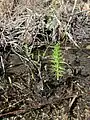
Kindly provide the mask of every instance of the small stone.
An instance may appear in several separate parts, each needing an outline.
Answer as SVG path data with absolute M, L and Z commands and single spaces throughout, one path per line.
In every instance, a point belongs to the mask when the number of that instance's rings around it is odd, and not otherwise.
M 86 49 L 90 50 L 90 45 L 88 45 L 87 44 Z

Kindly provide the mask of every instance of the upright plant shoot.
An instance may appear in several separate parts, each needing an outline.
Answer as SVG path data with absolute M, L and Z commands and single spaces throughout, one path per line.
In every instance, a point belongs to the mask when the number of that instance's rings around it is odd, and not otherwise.
M 58 81 L 62 75 L 63 77 L 64 67 L 64 63 L 61 50 L 60 45 L 58 42 L 57 45 L 56 43 L 52 52 L 52 66 L 53 72 L 54 72 L 57 79 Z

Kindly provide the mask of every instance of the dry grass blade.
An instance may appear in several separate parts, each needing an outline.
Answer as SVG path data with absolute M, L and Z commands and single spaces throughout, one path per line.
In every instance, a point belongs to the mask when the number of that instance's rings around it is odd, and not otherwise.
M 2 67 L 4 75 L 5 73 L 5 69 L 3 59 L 1 55 L 0 58 L 1 66 L 0 67 Z
M 67 31 L 71 20 L 72 20 L 72 16 L 70 16 L 70 17 L 66 26 L 65 30 Z M 74 12 L 77 2 L 77 0 L 74 0 L 74 5 L 72 11 L 71 15 L 72 13 L 73 16 Z
M 76 42 L 75 39 L 74 41 L 70 33 L 66 32 L 66 34 L 71 42 L 71 43 L 75 43 L 73 44 L 80 49 L 80 48 Z

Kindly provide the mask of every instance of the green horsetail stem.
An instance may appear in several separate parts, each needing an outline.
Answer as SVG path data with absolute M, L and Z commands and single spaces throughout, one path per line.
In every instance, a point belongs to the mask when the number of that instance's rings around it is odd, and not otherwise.
M 61 48 L 59 43 L 57 43 L 57 45 L 56 43 L 52 52 L 52 62 L 51 60 L 52 64 L 52 69 L 55 74 L 55 75 L 58 81 L 60 77 L 63 76 L 64 68 L 64 63 L 62 55 Z

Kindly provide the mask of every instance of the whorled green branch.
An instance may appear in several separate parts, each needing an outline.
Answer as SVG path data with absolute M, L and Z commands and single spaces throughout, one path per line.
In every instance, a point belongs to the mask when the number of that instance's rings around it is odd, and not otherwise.
M 53 51 L 52 52 L 52 61 L 51 59 L 52 65 L 52 69 L 55 74 L 55 75 L 58 81 L 60 77 L 63 76 L 64 68 L 64 63 L 62 55 L 61 48 L 59 43 L 57 43 L 54 47 Z

